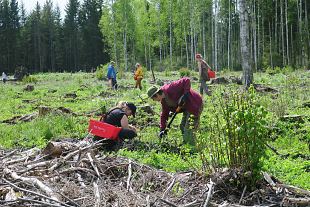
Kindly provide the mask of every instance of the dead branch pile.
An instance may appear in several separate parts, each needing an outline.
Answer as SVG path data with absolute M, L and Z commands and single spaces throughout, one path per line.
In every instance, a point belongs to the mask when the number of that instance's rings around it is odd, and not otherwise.
M 266 180 L 260 189 L 251 192 L 246 186 L 241 190 L 231 184 L 231 180 L 238 177 L 235 171 L 226 171 L 208 178 L 195 172 L 169 173 L 146 166 L 129 159 L 104 154 L 97 149 L 102 143 L 95 143 L 81 142 L 77 143 L 67 142 L 50 142 L 43 151 L 36 148 L 25 150 L 18 149 L 12 150 L 0 150 L 0 170 L 1 174 L 0 183 L 0 206 L 63 206 L 67 207 L 76 206 L 166 206 L 178 207 L 201 206 L 242 206 L 246 205 L 269 206 L 309 206 L 310 200 L 310 192 L 291 186 L 276 183 L 268 174 L 264 174 Z

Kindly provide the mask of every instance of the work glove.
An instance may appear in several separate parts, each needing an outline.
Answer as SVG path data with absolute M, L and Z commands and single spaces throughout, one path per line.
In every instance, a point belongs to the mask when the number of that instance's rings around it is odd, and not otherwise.
M 163 130 L 161 130 L 159 134 L 159 138 L 162 138 L 166 136 L 167 135 L 167 131 L 169 130 L 165 129 Z

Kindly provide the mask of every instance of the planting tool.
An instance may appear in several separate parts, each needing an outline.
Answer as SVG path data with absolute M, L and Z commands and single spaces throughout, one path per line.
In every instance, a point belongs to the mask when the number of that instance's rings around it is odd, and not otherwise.
M 174 112 L 174 113 L 167 126 L 167 128 L 170 128 L 172 123 L 174 120 L 177 114 L 177 112 Z
M 168 130 L 171 126 L 172 123 L 176 116 L 178 112 L 177 111 L 175 112 L 174 113 L 167 126 L 165 130 L 164 130 L 159 133 L 159 137 L 161 138 L 167 134 Z

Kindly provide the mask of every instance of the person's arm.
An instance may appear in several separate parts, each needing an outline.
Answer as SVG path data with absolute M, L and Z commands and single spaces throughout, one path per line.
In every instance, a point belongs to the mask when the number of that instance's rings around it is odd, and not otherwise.
M 163 104 L 162 105 L 162 111 L 160 115 L 160 129 L 161 131 L 166 129 L 166 126 L 169 115 L 169 110 L 167 105 Z
M 124 114 L 121 120 L 121 127 L 125 129 L 131 129 L 129 128 L 128 117 L 125 115 Z

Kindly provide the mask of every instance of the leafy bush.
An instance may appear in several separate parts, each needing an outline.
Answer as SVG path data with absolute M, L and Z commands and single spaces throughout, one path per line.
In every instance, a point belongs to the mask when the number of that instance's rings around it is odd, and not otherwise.
M 23 83 L 37 83 L 38 81 L 38 79 L 33 76 L 24 76 L 22 80 Z
M 179 73 L 181 78 L 182 77 L 186 77 L 184 76 L 189 77 L 190 75 L 190 70 L 187 68 L 180 68 Z
M 264 154 L 267 135 L 266 127 L 267 123 L 266 119 L 267 112 L 264 107 L 260 106 L 253 87 L 250 87 L 249 92 L 226 92 L 218 96 L 218 99 L 214 101 L 212 114 L 206 124 L 208 132 L 207 136 L 198 135 L 198 145 L 200 145 L 200 153 L 204 163 L 208 163 L 205 165 L 212 165 L 213 169 L 215 169 L 221 166 L 226 166 L 232 168 L 240 168 L 247 172 L 251 172 L 252 176 L 248 177 L 249 180 L 245 181 L 249 185 L 253 184 L 256 180 L 261 170 L 261 158 Z M 206 159 L 210 156 L 211 158 L 210 163 Z M 205 151 L 202 149 L 208 149 Z
M 281 73 L 281 68 L 278 66 L 277 66 L 273 68 L 269 66 L 265 69 L 266 73 L 267 73 L 271 75 L 278 74 L 276 73 Z
M 99 80 L 103 80 L 106 74 L 108 66 L 108 64 L 102 65 L 101 63 L 96 69 L 96 78 Z

